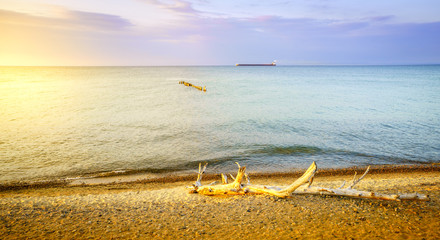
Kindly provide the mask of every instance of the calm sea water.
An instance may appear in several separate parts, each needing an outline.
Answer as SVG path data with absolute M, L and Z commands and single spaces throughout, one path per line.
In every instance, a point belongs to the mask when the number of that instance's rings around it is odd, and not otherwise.
M 209 172 L 236 170 L 235 161 L 247 166 L 250 171 L 286 171 L 305 167 L 315 160 L 320 167 L 343 167 L 376 164 L 408 164 L 440 162 L 440 66 L 312 66 L 228 67 L 0 67 L 0 182 L 22 180 L 35 180 L 85 176 L 105 172 L 131 172 L 135 171 L 156 172 L 195 169 L 199 162 L 209 162 Z M 178 84 L 180 80 L 207 87 L 207 93 Z

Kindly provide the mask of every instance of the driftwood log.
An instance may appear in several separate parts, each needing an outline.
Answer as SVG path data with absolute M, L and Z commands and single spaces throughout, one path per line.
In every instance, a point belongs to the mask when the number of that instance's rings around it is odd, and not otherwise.
M 207 92 L 206 91 L 206 86 L 203 87 L 194 85 L 190 83 L 184 81 L 180 81 L 179 84 L 184 84 L 184 85 L 189 87 L 193 87 L 201 91 Z
M 229 183 L 226 175 L 222 173 L 222 184 L 216 184 L 202 185 L 201 181 L 203 173 L 205 172 L 207 165 L 206 163 L 203 167 L 199 164 L 198 176 L 196 181 L 190 188 L 190 193 L 197 193 L 210 196 L 217 195 L 225 195 L 264 194 L 271 195 L 282 198 L 288 197 L 294 194 L 308 194 L 329 195 L 376 199 L 401 201 L 399 200 L 417 200 L 428 201 L 429 197 L 426 195 L 416 193 L 406 194 L 387 194 L 365 191 L 356 190 L 353 187 L 363 179 L 369 171 L 369 166 L 362 176 L 356 179 L 356 173 L 350 186 L 344 188 L 345 182 L 338 188 L 328 188 L 313 186 L 311 186 L 317 167 L 315 162 L 313 162 L 303 175 L 297 179 L 290 185 L 286 187 L 275 187 L 260 185 L 256 185 L 250 184 L 249 177 L 245 172 L 246 168 L 245 166 L 242 167 L 237 163 L 239 169 L 235 179 L 232 175 L 233 182 Z M 308 184 L 305 188 L 299 189 L 300 185 Z M 247 179 L 247 183 L 243 184 L 244 177 Z

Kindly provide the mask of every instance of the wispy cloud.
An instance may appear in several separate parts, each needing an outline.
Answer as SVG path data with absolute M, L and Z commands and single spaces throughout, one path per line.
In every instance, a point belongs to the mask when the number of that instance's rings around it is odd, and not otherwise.
M 386 22 L 391 20 L 395 18 L 395 16 L 393 15 L 386 15 L 384 16 L 375 16 L 366 18 L 364 19 L 372 22 Z
M 76 11 L 70 11 L 66 13 L 67 18 L 65 20 L 67 24 L 70 24 L 83 27 L 87 27 L 88 26 L 93 29 L 104 30 L 116 31 L 120 30 L 127 29 L 134 26 L 130 21 L 119 16 L 99 13 L 95 13 Z
M 39 16 L 11 11 L 0 10 L 0 23 L 12 25 L 23 25 L 47 28 L 60 28 L 74 30 L 109 31 L 118 31 L 124 29 L 128 29 L 134 25 L 128 20 L 118 16 L 106 14 L 64 10 L 62 15 L 55 17 L 49 17 Z
M 182 0 L 170 0 L 166 1 L 156 0 L 139 0 L 148 4 L 149 4 L 157 6 L 163 9 L 169 10 L 178 13 L 180 13 L 192 15 L 200 13 L 199 11 L 195 10 L 190 2 Z

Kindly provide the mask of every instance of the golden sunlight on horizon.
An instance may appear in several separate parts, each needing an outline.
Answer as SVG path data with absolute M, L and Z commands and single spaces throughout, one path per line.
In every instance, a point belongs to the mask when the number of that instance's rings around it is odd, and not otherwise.
M 67 49 L 62 45 L 66 44 L 58 41 L 51 34 L 46 31 L 42 31 L 25 25 L 17 24 L 1 24 L 2 34 L 3 35 L 0 39 L 0 53 L 0 65 L 5 66 L 27 66 L 42 65 L 40 66 L 50 65 L 56 62 L 61 62 L 65 61 L 65 57 L 64 57 L 58 53 Z
M 39 16 L 16 12 L 0 10 L 0 28 L 2 32 L 0 39 L 0 66 L 74 66 L 93 65 L 93 63 L 109 59 L 108 57 L 93 53 L 99 52 L 101 43 L 92 37 L 80 34 L 91 30 L 87 29 L 83 29 L 83 26 L 77 26 L 73 23 L 68 23 L 67 19 Z

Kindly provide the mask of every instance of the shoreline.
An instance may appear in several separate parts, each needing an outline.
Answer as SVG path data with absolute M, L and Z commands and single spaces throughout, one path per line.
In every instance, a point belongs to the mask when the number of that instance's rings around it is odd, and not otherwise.
M 363 180 L 357 185 L 356 189 L 390 193 L 400 192 L 409 193 L 417 192 L 431 196 L 429 201 L 390 201 L 329 196 L 295 194 L 291 197 L 284 199 L 269 196 L 257 195 L 211 197 L 195 194 L 189 194 L 186 188 L 195 181 L 196 175 L 182 179 L 128 182 L 116 182 L 107 184 L 51 186 L 0 191 L 0 235 L 8 239 L 24 239 L 28 238 L 51 239 L 100 239 L 104 238 L 121 239 L 143 238 L 148 239 L 230 239 L 234 238 L 253 239 L 282 239 L 291 238 L 306 239 L 349 238 L 388 239 L 439 239 L 438 227 L 440 223 L 440 167 L 433 165 L 431 169 L 424 168 L 391 166 L 386 168 L 372 168 Z M 325 171 L 321 169 L 316 175 L 313 185 L 325 187 L 339 187 L 343 181 L 352 181 L 354 170 Z M 296 179 L 293 173 L 289 175 L 250 175 L 252 183 L 279 186 L 287 185 Z M 202 183 L 207 184 L 213 181 L 204 177 Z M 357 168 L 358 175 L 364 168 Z
M 54 180 L 26 181 L 13 181 L 0 183 L 0 192 L 18 190 L 69 186 L 88 185 L 109 185 L 121 183 L 169 183 L 187 181 L 195 181 L 197 175 L 196 171 L 185 170 L 176 172 L 162 173 L 139 172 L 126 174 L 122 172 L 113 175 L 114 172 L 100 174 L 90 177 L 86 177 L 70 178 Z M 393 164 L 381 165 L 371 165 L 369 174 L 380 173 L 399 173 L 425 171 L 435 171 L 440 172 L 440 163 L 432 163 L 428 164 L 396 165 Z M 326 168 L 320 169 L 318 165 L 316 176 L 351 175 L 357 172 L 362 172 L 366 170 L 367 166 L 359 166 L 343 168 Z M 305 169 L 299 169 L 289 172 L 249 172 L 250 177 L 254 178 L 285 177 L 297 177 L 301 176 Z M 209 164 L 208 170 L 203 176 L 203 180 L 210 180 L 214 181 L 219 179 L 220 173 L 209 173 Z M 237 172 L 227 172 L 225 173 L 235 175 Z

